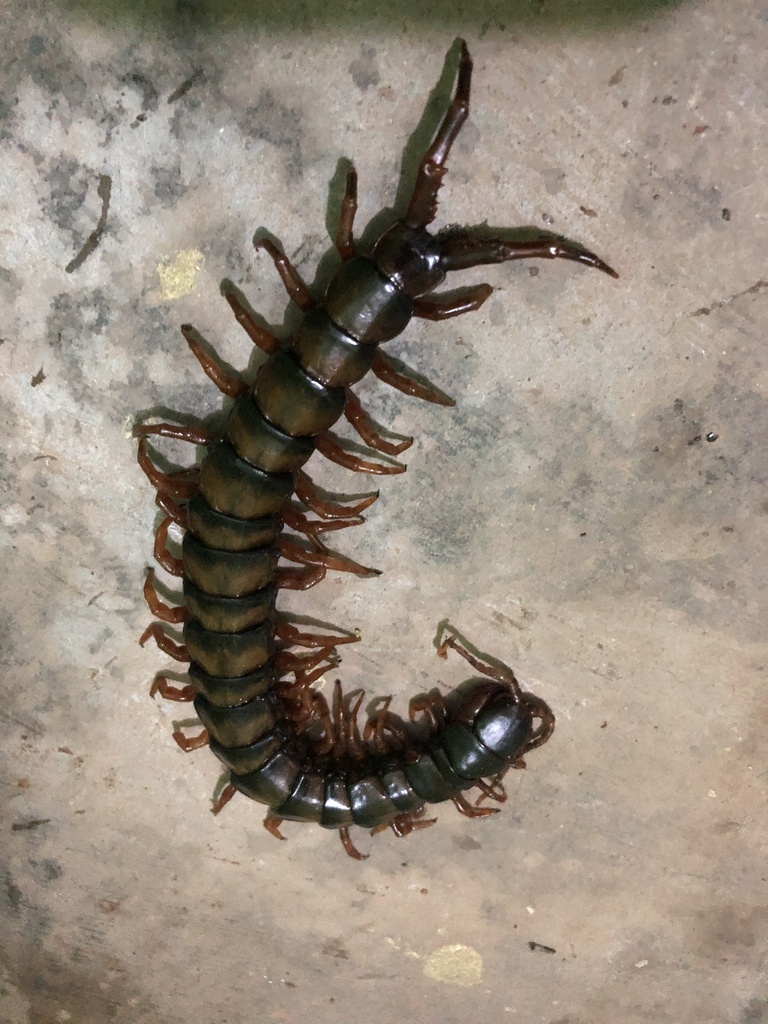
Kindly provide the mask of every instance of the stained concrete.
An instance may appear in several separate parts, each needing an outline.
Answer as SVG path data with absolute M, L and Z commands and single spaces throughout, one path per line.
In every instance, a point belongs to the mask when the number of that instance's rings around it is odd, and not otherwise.
M 766 136 L 768 8 L 763 0 L 638 5 L 512 5 L 345 8 L 336 20 L 332 5 L 252 8 L 54 5 L 4 4 L 2 199 L 3 595 L 2 1021 L 21 1022 L 435 1022 L 758 1024 L 768 1020 L 765 730 L 768 375 Z M 356 837 L 371 859 L 355 864 L 323 830 L 287 824 L 282 845 L 263 831 L 257 806 L 235 799 L 217 819 L 208 812 L 219 769 L 208 751 L 183 756 L 170 733 L 187 709 L 148 698 L 149 680 L 168 658 L 136 642 L 149 617 L 140 593 L 157 515 L 130 436 L 134 419 L 151 411 L 211 415 L 221 402 L 181 340 L 177 325 L 191 320 L 235 368 L 259 362 L 218 291 L 226 276 L 272 325 L 283 325 L 287 300 L 270 263 L 249 245 L 256 228 L 269 228 L 312 281 L 340 204 L 341 157 L 354 158 L 360 177 L 360 225 L 395 200 L 405 143 L 410 171 L 448 96 L 454 64 L 443 56 L 461 32 L 476 59 L 471 118 L 456 147 L 441 198 L 441 221 L 544 226 L 590 245 L 621 271 L 619 282 L 571 264 L 515 264 L 464 274 L 463 282 L 490 281 L 497 291 L 480 313 L 440 325 L 416 321 L 389 350 L 457 398 L 455 410 L 423 405 L 366 378 L 357 390 L 380 423 L 416 437 L 405 476 L 385 478 L 365 526 L 334 538 L 337 549 L 385 570 L 377 581 L 337 575 L 285 606 L 363 632 L 339 669 L 346 687 L 393 694 L 402 713 L 411 694 L 466 677 L 459 659 L 437 662 L 432 644 L 438 622 L 448 618 L 480 649 L 505 661 L 557 711 L 556 736 L 509 780 L 510 800 L 494 819 L 472 823 L 441 807 L 437 826 L 406 839 Z M 335 491 L 359 491 L 368 483 L 316 458 L 312 473 Z M 80 254 L 103 213 L 104 176 L 112 181 L 103 233 L 90 253 Z M 166 446 L 170 461 L 190 459 L 182 446 Z

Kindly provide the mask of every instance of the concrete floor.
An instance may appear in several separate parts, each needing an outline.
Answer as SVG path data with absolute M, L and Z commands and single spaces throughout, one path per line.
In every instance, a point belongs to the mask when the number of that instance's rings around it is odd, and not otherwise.
M 766 580 L 768 540 L 767 154 L 768 8 L 764 0 L 635 5 L 510 4 L 342 9 L 308 3 L 259 12 L 180 4 L 177 9 L 5 2 L 0 104 L 2 210 L 0 292 L 6 301 L 0 356 L 3 403 L 3 790 L 0 1020 L 9 1024 L 387 1022 L 555 1024 L 757 1024 L 768 1021 L 766 853 Z M 356 837 L 370 860 L 350 862 L 331 833 L 288 824 L 283 845 L 263 831 L 259 807 L 239 798 L 217 819 L 208 812 L 219 769 L 207 750 L 185 757 L 170 736 L 186 709 L 148 698 L 149 680 L 169 659 L 136 641 L 150 617 L 140 594 L 157 511 L 136 459 L 131 423 L 149 410 L 212 414 L 221 401 L 187 350 L 177 326 L 191 320 L 234 367 L 258 362 L 218 291 L 227 276 L 271 324 L 283 323 L 287 300 L 269 261 L 249 245 L 256 228 L 268 227 L 311 281 L 339 208 L 342 156 L 355 160 L 360 176 L 360 224 L 395 201 L 404 146 L 408 171 L 442 111 L 455 65 L 444 56 L 456 35 L 465 34 L 476 63 L 471 112 L 441 194 L 441 222 L 545 226 L 592 247 L 621 271 L 619 282 L 571 264 L 514 264 L 465 274 L 463 282 L 491 281 L 497 291 L 480 313 L 440 325 L 417 321 L 389 349 L 457 398 L 455 410 L 420 404 L 367 379 L 357 389 L 379 422 L 416 437 L 405 476 L 385 479 L 365 527 L 337 537 L 336 548 L 385 571 L 378 581 L 337 575 L 286 606 L 363 632 L 339 672 L 347 688 L 394 694 L 401 712 L 413 693 L 467 676 L 459 659 L 437 662 L 432 643 L 438 621 L 448 618 L 479 648 L 506 662 L 557 711 L 557 733 L 509 782 L 510 801 L 494 819 L 472 823 L 441 807 L 437 826 L 408 839 Z M 318 461 L 314 476 L 337 491 L 361 491 L 370 482 Z M 104 233 L 91 253 L 80 253 L 98 223 L 111 179 Z

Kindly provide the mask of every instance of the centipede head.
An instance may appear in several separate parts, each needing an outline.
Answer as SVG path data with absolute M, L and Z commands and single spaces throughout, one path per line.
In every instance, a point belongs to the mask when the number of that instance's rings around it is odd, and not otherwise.
M 425 229 L 412 229 L 399 220 L 382 235 L 374 245 L 372 256 L 381 271 L 385 274 L 409 296 L 415 297 L 430 291 L 444 280 L 446 274 L 440 265 L 440 247 L 436 238 Z
M 477 678 L 462 683 L 447 699 L 449 721 L 461 722 L 471 728 L 475 736 L 486 748 L 511 765 L 517 761 L 528 751 L 545 743 L 554 729 L 554 714 L 544 701 L 510 683 Z

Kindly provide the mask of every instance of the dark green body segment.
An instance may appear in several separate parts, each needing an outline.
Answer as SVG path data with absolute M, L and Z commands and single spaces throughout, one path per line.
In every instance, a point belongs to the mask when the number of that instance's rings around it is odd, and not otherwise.
M 214 632 L 203 627 L 195 619 L 189 618 L 184 626 L 183 636 L 192 660 L 211 676 L 228 677 L 244 676 L 266 664 L 274 651 L 274 631 L 270 623 L 264 623 L 254 628 L 237 633 Z
M 182 547 L 185 577 L 205 595 L 235 598 L 254 593 L 272 582 L 278 555 L 273 546 L 265 546 L 243 551 L 230 551 L 206 547 L 190 532 L 186 533 Z
M 233 773 L 231 778 L 234 785 L 237 777 L 246 776 L 257 771 L 275 755 L 287 741 L 287 733 L 278 726 L 249 744 L 239 747 L 227 747 L 223 745 L 213 736 L 209 739 L 211 750 L 228 769 Z
M 260 739 L 276 725 L 279 713 L 276 700 L 272 694 L 255 698 L 235 707 L 225 708 L 217 707 L 199 695 L 194 702 L 195 710 L 209 733 L 209 737 L 213 737 L 224 747 L 246 747 Z
M 213 596 L 205 593 L 187 579 L 184 583 L 183 591 L 186 605 L 191 617 L 207 630 L 215 632 L 238 632 L 249 629 L 261 623 L 274 613 L 276 594 L 276 587 L 271 583 L 264 587 L 240 597 Z
M 532 734 L 532 717 L 529 707 L 501 686 L 499 699 L 492 708 L 479 712 L 471 723 L 450 720 L 440 729 L 421 744 L 421 754 L 414 760 L 399 764 L 385 758 L 371 758 L 368 762 L 351 764 L 345 772 L 339 766 L 326 772 L 312 767 L 300 737 L 274 750 L 257 768 L 246 773 L 234 769 L 230 779 L 235 788 L 256 801 L 267 804 L 277 816 L 284 819 L 319 823 L 328 828 L 343 828 L 353 824 L 371 829 L 390 822 L 400 814 L 411 814 L 422 809 L 425 803 L 440 803 L 454 798 L 480 781 L 503 773 L 522 755 Z M 492 716 L 502 723 L 493 741 L 503 732 L 510 745 L 499 744 L 493 752 L 481 741 L 480 734 L 489 735 Z M 465 686 L 462 693 L 471 695 L 471 688 Z M 488 684 L 482 680 L 475 681 L 485 688 Z M 414 746 L 420 745 L 414 736 Z
M 293 342 L 293 351 L 307 374 L 313 378 L 334 387 L 347 387 L 361 380 L 371 368 L 376 352 L 376 345 L 369 344 L 361 345 L 348 336 L 333 323 L 325 310 L 316 309 L 308 312 L 298 330 Z
M 412 317 L 413 309 L 413 300 L 379 270 L 373 260 L 359 256 L 342 265 L 330 283 L 325 297 L 324 306 L 329 318 L 343 331 L 363 344 L 376 344 L 390 340 L 402 333 Z
M 356 790 L 354 811 L 346 788 L 336 811 L 318 777 L 306 777 L 283 749 L 291 730 L 279 724 L 279 706 L 270 696 L 278 679 L 274 661 L 275 602 L 278 554 L 276 544 L 282 529 L 282 510 L 295 491 L 296 475 L 315 450 L 316 436 L 330 428 L 344 412 L 347 387 L 363 378 L 373 364 L 378 343 L 398 335 L 410 319 L 413 302 L 368 259 L 355 258 L 340 267 L 331 281 L 324 304 L 307 312 L 288 347 L 272 354 L 260 368 L 253 390 L 236 400 L 221 439 L 210 447 L 201 467 L 199 491 L 189 500 L 182 554 L 185 602 L 188 614 L 183 633 L 191 662 L 189 677 L 197 695 L 195 706 L 209 733 L 211 748 L 254 798 L 274 806 L 287 803 L 286 814 L 303 819 L 370 817 L 374 790 Z
M 244 675 L 234 677 L 214 676 L 204 671 L 200 665 L 193 663 L 189 671 L 190 681 L 196 692 L 218 707 L 234 707 L 257 698 L 273 689 L 276 682 L 276 673 L 272 666 L 266 665 Z

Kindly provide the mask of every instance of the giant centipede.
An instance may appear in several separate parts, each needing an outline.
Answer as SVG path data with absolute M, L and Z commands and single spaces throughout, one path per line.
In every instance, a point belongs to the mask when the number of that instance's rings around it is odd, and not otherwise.
M 406 394 L 448 406 L 454 402 L 386 356 L 380 347 L 400 334 L 413 317 L 439 321 L 479 309 L 493 291 L 487 283 L 446 295 L 433 293 L 450 271 L 526 258 L 567 259 L 619 276 L 595 254 L 556 235 L 538 232 L 522 240 L 486 230 L 453 227 L 430 233 L 450 149 L 468 115 L 472 64 L 465 41 L 459 41 L 459 66 L 453 98 L 419 166 L 406 211 L 362 254 L 352 232 L 357 204 L 357 175 L 350 165 L 335 243 L 341 261 L 318 300 L 280 249 L 268 238 L 253 241 L 271 257 L 290 297 L 304 315 L 289 339 L 281 341 L 259 323 L 237 292 L 222 289 L 238 321 L 266 357 L 252 382 L 221 368 L 190 325 L 180 329 L 204 371 L 234 403 L 222 432 L 166 422 L 137 425 L 139 463 L 155 488 L 163 517 L 155 534 L 154 557 L 167 572 L 183 580 L 182 603 L 172 606 L 161 600 L 150 568 L 143 591 L 156 619 L 142 635 L 179 662 L 189 662 L 187 683 L 180 685 L 164 674 L 157 675 L 150 691 L 172 701 L 192 701 L 204 728 L 197 736 L 173 732 L 185 752 L 208 744 L 229 774 L 213 809 L 217 813 L 237 791 L 268 807 L 265 826 L 277 838 L 282 819 L 313 822 L 337 831 L 349 856 L 361 858 L 349 834 L 352 825 L 404 835 L 433 822 L 424 817 L 426 805 L 450 800 L 468 817 L 482 817 L 497 811 L 481 801 L 506 799 L 501 777 L 551 736 L 555 717 L 544 701 L 521 688 L 512 671 L 480 659 L 449 630 L 437 647 L 442 657 L 453 648 L 480 673 L 444 698 L 437 688 L 410 701 L 408 721 L 391 711 L 388 697 L 360 728 L 361 691 L 344 696 L 337 682 L 331 703 L 312 685 L 339 662 L 337 646 L 359 639 L 356 634 L 326 635 L 303 632 L 276 609 L 279 590 L 312 588 L 332 569 L 373 576 L 378 573 L 328 549 L 322 534 L 359 524 L 377 493 L 339 503 L 318 488 L 302 468 L 315 451 L 350 470 L 382 474 L 405 471 L 400 462 L 376 460 L 377 452 L 393 458 L 413 443 L 385 438 L 350 388 L 368 373 Z M 153 459 L 146 441 L 151 434 L 180 439 L 206 448 L 197 468 L 164 473 Z M 368 446 L 373 460 L 350 452 L 329 429 L 344 415 Z M 167 546 L 172 523 L 184 530 L 180 559 Z M 183 646 L 169 637 L 161 623 L 183 623 Z M 463 794 L 472 788 L 480 791 L 473 803 Z

